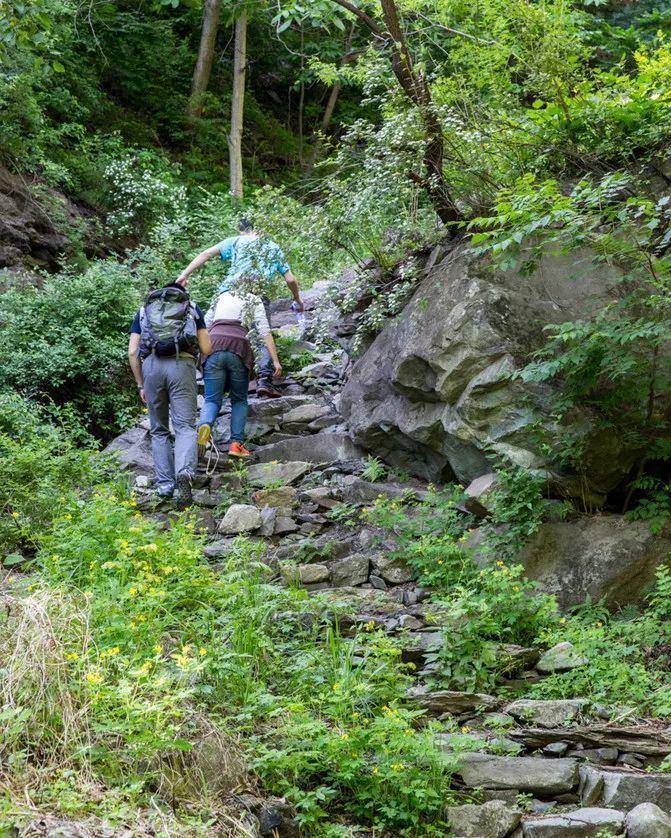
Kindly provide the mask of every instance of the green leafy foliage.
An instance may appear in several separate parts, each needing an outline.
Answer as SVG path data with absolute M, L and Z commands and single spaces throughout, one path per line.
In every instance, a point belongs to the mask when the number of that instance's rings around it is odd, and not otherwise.
M 46 278 L 41 288 L 15 286 L 4 293 L 0 332 L 0 352 L 12 362 L 6 366 L 5 385 L 38 399 L 51 399 L 61 404 L 69 402 L 79 410 L 85 425 L 103 435 L 124 425 L 137 413 L 137 398 L 131 386 L 127 365 L 126 336 L 133 316 L 141 300 L 139 284 L 127 268 L 112 260 L 98 263 L 83 274 L 67 271 L 58 276 Z

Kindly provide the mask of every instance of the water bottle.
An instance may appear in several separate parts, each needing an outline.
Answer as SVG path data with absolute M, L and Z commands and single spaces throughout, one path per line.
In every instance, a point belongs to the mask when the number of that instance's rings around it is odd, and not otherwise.
M 299 337 L 302 338 L 304 334 L 306 326 L 305 317 L 304 312 L 300 311 L 297 304 L 294 300 L 291 304 L 291 309 L 295 314 L 297 323 L 299 327 Z

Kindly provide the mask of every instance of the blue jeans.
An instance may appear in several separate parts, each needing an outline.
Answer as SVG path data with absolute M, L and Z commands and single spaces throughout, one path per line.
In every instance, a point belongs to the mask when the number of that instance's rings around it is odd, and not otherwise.
M 229 390 L 231 401 L 231 440 L 243 443 L 248 407 L 248 391 L 249 373 L 239 355 L 226 351 L 216 351 L 206 359 L 203 371 L 205 400 L 201 410 L 199 425 L 208 424 L 212 427 L 220 411 L 225 391 Z

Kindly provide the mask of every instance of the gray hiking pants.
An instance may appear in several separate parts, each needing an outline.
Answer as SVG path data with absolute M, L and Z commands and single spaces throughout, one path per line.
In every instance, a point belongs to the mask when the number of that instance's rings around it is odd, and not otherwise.
M 166 358 L 150 355 L 142 363 L 145 394 L 148 408 L 156 487 L 159 494 L 171 494 L 174 490 L 176 477 L 185 475 L 193 479 L 197 465 L 197 435 L 196 428 L 197 406 L 197 391 L 195 361 L 192 357 L 185 355 L 178 358 Z M 171 419 L 175 436 L 174 447 L 170 436 L 169 421 Z

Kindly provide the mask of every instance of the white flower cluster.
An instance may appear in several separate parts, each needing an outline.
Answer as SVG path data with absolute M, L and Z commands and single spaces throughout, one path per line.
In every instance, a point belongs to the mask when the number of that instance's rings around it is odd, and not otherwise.
M 108 226 L 112 235 L 128 235 L 149 231 L 156 225 L 162 224 L 179 216 L 186 207 L 186 187 L 173 185 L 165 178 L 157 174 L 134 153 L 130 153 L 125 156 L 112 161 L 105 167 L 104 174 L 110 186 L 109 199 L 110 210 L 107 219 Z

